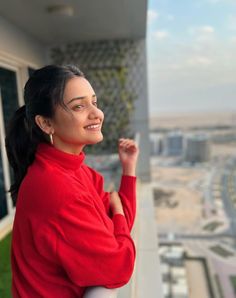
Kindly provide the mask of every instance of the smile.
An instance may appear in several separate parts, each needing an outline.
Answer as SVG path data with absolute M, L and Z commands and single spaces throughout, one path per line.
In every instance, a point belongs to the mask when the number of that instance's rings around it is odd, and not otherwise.
M 89 125 L 84 128 L 87 129 L 92 129 L 90 130 L 99 129 L 100 128 L 100 124 L 91 124 L 93 125 Z

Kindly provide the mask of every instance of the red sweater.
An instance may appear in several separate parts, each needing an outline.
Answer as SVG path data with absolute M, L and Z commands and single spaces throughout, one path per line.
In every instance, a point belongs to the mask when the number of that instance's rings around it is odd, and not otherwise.
M 29 168 L 19 190 L 13 230 L 12 251 L 12 287 L 13 297 L 27 298 L 82 297 L 86 287 L 93 286 L 104 286 L 108 288 L 114 288 L 122 286 L 128 282 L 133 271 L 135 256 L 135 247 L 130 235 L 130 231 L 134 222 L 136 205 L 135 200 L 135 191 L 136 177 L 122 176 L 119 192 L 124 209 L 125 216 L 118 214 L 109 218 L 109 193 L 103 191 L 103 177 L 83 163 L 85 154 L 75 155 L 60 151 L 49 145 L 42 143 L 38 146 L 34 162 Z

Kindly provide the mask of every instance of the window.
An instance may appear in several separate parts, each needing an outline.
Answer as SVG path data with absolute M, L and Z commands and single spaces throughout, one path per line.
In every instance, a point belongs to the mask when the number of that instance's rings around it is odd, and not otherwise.
M 12 173 L 9 168 L 6 156 L 4 140 L 5 140 L 5 135 L 6 129 L 13 114 L 19 105 L 18 96 L 17 79 L 17 75 L 16 71 L 11 70 L 1 67 L 0 68 L 0 85 L 1 91 L 0 114 L 0 127 L 1 125 L 0 134 L 0 146 L 1 150 L 0 159 L 0 220 L 7 216 L 10 213 L 13 206 L 12 202 L 10 200 L 9 193 L 7 191 L 10 185 L 9 180 L 12 180 Z

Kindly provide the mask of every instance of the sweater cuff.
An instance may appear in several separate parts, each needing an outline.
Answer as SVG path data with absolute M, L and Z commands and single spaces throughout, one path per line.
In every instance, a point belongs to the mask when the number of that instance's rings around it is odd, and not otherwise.
M 128 234 L 128 235 L 130 234 L 129 231 L 127 224 L 127 222 L 125 216 L 121 214 L 115 214 L 112 219 L 114 226 L 114 233 L 115 235 Z

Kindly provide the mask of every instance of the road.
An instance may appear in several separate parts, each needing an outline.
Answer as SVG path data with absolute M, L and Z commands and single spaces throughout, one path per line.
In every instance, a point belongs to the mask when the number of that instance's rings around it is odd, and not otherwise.
M 179 234 L 174 234 L 172 239 L 170 241 L 169 238 L 168 234 L 160 233 L 158 235 L 159 240 L 161 241 L 180 242 L 182 240 L 215 240 L 213 241 L 223 238 L 234 238 L 234 235 L 226 233 L 212 234 L 183 234 L 177 233 Z
M 222 199 L 224 207 L 224 209 L 230 222 L 230 226 L 229 228 L 230 234 L 232 234 L 234 236 L 235 240 L 235 246 L 236 244 L 236 210 L 230 195 L 228 188 L 228 184 L 230 176 L 232 175 L 233 169 L 235 169 L 235 162 L 233 159 L 232 165 L 226 165 L 222 175 L 222 189 L 221 191 L 222 195 Z

